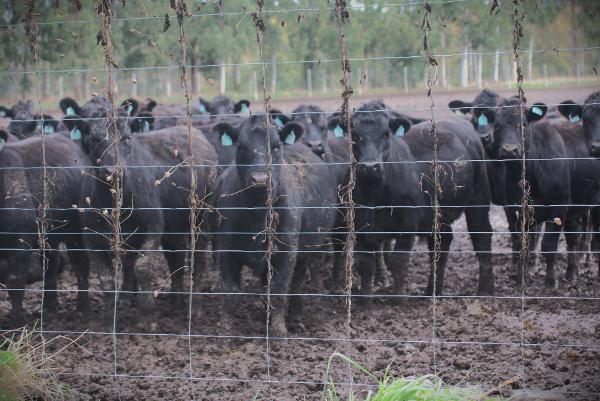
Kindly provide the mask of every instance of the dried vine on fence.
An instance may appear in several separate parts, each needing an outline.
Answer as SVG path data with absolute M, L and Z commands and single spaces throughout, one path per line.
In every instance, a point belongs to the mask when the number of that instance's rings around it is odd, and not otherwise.
M 96 38 L 102 45 L 106 68 L 107 78 L 107 96 L 110 107 L 107 111 L 107 117 L 108 121 L 107 134 L 112 133 L 114 137 L 113 142 L 114 168 L 110 176 L 106 178 L 110 183 L 113 200 L 113 208 L 110 212 L 109 220 L 113 229 L 111 240 L 111 246 L 113 253 L 112 267 L 114 275 L 113 279 L 114 291 L 113 322 L 113 371 L 118 395 L 121 400 L 121 394 L 118 376 L 117 353 L 117 339 L 116 334 L 118 294 L 120 289 L 119 276 L 123 268 L 121 257 L 124 249 L 121 228 L 121 209 L 123 201 L 123 165 L 120 152 L 121 134 L 117 126 L 113 94 L 113 79 L 112 68 L 119 68 L 114 58 L 111 35 L 112 23 L 112 2 L 108 0 L 99 0 L 97 11 L 100 18 L 100 30 Z
M 44 130 L 41 130 L 42 160 L 41 166 L 42 178 L 42 187 L 41 202 L 37 209 L 37 223 L 38 251 L 41 255 L 42 283 L 42 288 L 46 288 L 46 275 L 48 271 L 48 262 L 47 250 L 49 246 L 47 239 L 48 224 L 47 215 L 50 207 L 49 190 L 49 179 L 46 158 L 46 134 Z M 36 71 L 36 83 L 39 112 L 43 122 L 43 112 L 41 106 L 41 96 L 38 67 L 37 46 L 37 42 L 38 28 L 37 24 L 34 0 L 27 0 L 25 6 L 25 15 L 24 20 L 27 24 L 27 30 L 32 60 Z M 41 296 L 40 319 L 40 332 L 43 337 L 44 325 L 43 326 L 46 294 L 43 290 Z M 42 352 L 45 352 L 45 340 L 42 343 Z M 52 294 L 51 297 L 56 299 L 56 294 Z
M 276 250 L 275 243 L 275 233 L 277 222 L 277 214 L 273 208 L 274 201 L 273 196 L 272 155 L 270 141 L 270 133 L 271 121 L 269 116 L 271 107 L 271 98 L 266 81 L 266 67 L 264 55 L 264 34 L 266 30 L 264 19 L 264 0 L 256 0 L 257 11 L 252 14 L 253 20 L 257 33 L 257 41 L 259 45 L 259 54 L 261 66 L 265 120 L 265 136 L 267 152 L 267 195 L 266 204 L 267 212 L 265 229 L 267 246 L 265 257 L 267 266 L 266 311 L 266 343 L 267 383 L 271 397 L 273 397 L 271 381 L 270 354 L 270 347 L 269 328 L 272 304 L 271 303 L 271 291 L 273 272 L 272 257 Z
M 433 291 L 432 292 L 432 344 L 433 366 L 434 374 L 437 374 L 436 349 L 436 306 L 437 284 L 437 270 L 441 253 L 441 215 L 439 199 L 441 195 L 440 174 L 440 169 L 438 157 L 438 138 L 434 113 L 433 87 L 437 79 L 437 69 L 438 63 L 432 54 L 429 42 L 429 35 L 431 28 L 429 19 L 432 11 L 428 0 L 423 0 L 423 18 L 421 24 L 421 29 L 423 32 L 423 48 L 426 55 L 427 63 L 427 95 L 430 100 L 431 128 L 430 132 L 433 137 L 433 157 L 431 163 L 433 178 L 434 191 L 433 196 L 433 228 L 432 233 L 434 241 L 432 264 Z
M 184 25 L 185 19 L 189 17 L 185 0 L 171 1 L 171 6 L 176 12 L 179 29 L 179 40 L 181 47 L 181 56 L 179 60 L 180 78 L 180 84 L 184 90 L 186 102 L 186 123 L 188 134 L 188 143 L 189 151 L 188 162 L 190 177 L 190 187 L 188 200 L 190 211 L 189 215 L 190 233 L 189 255 L 188 258 L 190 269 L 189 295 L 188 302 L 188 336 L 189 374 L 192 397 L 193 401 L 197 398 L 193 379 L 193 375 L 192 345 L 191 340 L 194 280 L 195 268 L 195 253 L 197 245 L 197 237 L 200 233 L 199 221 L 198 217 L 199 213 L 197 191 L 197 179 L 195 166 L 194 147 L 194 140 L 192 132 L 192 116 L 190 102 L 191 95 L 188 86 L 186 68 L 186 58 L 187 46 Z M 165 22 L 165 30 L 168 29 L 167 23 L 168 19 Z
M 343 250 L 345 276 L 346 308 L 346 337 L 350 338 L 351 307 L 352 283 L 352 270 L 355 246 L 356 242 L 355 221 L 355 205 L 353 197 L 353 193 L 356 183 L 356 162 L 352 148 L 352 141 L 351 136 L 353 120 L 350 111 L 349 100 L 353 92 L 351 84 L 351 68 L 345 41 L 345 33 L 344 26 L 349 23 L 350 16 L 345 0 L 336 0 L 336 17 L 339 29 L 339 39 L 341 55 L 342 78 L 340 81 L 342 88 L 341 120 L 346 129 L 348 137 L 349 171 L 349 179 L 347 185 L 340 190 L 340 197 L 346 208 L 346 213 L 345 220 L 348 228 L 347 235 Z
M 521 296 L 521 314 L 520 318 L 521 322 L 521 380 L 525 382 L 525 362 L 524 333 L 525 293 L 525 273 L 529 258 L 529 230 L 532 223 L 532 209 L 530 203 L 530 188 L 526 174 L 527 152 L 525 127 L 523 122 L 525 97 L 523 86 L 523 76 L 519 51 L 523 34 L 523 28 L 522 24 L 525 19 L 525 11 L 518 9 L 523 0 L 512 0 L 513 6 L 511 14 L 511 21 L 513 25 L 513 56 L 516 69 L 519 106 L 519 126 L 522 152 L 521 165 L 521 179 L 519 184 L 522 191 L 523 190 L 520 217 L 521 245 L 517 274 L 517 279 L 520 278 Z

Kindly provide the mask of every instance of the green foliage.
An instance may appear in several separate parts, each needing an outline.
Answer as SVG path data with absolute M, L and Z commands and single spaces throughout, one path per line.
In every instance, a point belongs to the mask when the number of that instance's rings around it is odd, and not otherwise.
M 11 336 L 5 334 L 0 344 L 0 401 L 14 401 L 43 399 L 50 400 L 72 400 L 81 398 L 79 394 L 58 380 L 54 371 L 53 358 L 57 354 L 48 354 L 43 351 L 48 343 L 40 336 L 35 336 L 32 331 L 24 329 L 19 333 L 15 333 Z
M 36 1 L 38 67 L 32 65 L 23 2 L 0 0 L 0 25 L 0 90 L 24 97 L 36 93 L 36 87 L 20 77 L 19 71 L 56 71 L 44 77 L 43 95 L 54 94 L 57 90 L 46 90 L 45 86 L 57 87 L 60 77 L 64 77 L 64 93 L 81 97 L 88 92 L 100 92 L 106 85 L 102 49 L 96 38 L 100 27 L 93 0 L 84 0 L 80 12 L 75 7 L 75 2 Z M 268 65 L 268 83 L 276 84 L 276 92 L 283 94 L 306 88 L 310 68 L 314 90 L 326 93 L 339 86 L 339 33 L 333 10 L 334 3 L 317 0 L 265 0 L 265 60 L 278 62 L 276 70 Z M 408 68 L 408 87 L 422 85 L 425 64 L 422 46 L 422 6 L 414 3 L 371 1 L 351 1 L 350 6 L 350 23 L 346 28 L 346 39 L 353 72 L 353 86 L 367 90 L 403 87 L 403 67 Z M 252 16 L 256 6 L 253 0 L 189 0 L 186 6 L 191 15 L 185 22 L 187 54 L 186 64 L 195 66 L 193 89 L 195 93 L 217 94 L 221 75 L 218 64 L 235 64 L 226 68 L 227 91 L 246 96 L 252 93 L 254 74 L 259 74 L 258 47 Z M 177 66 L 181 51 L 177 21 L 167 0 L 141 0 L 127 2 L 125 6 L 113 0 L 113 26 L 111 34 L 117 64 L 122 67 L 115 76 L 122 92 L 131 87 L 132 74 L 136 74 L 140 93 L 160 97 L 168 90 L 166 80 L 179 94 Z M 500 2 L 501 8 L 490 14 L 490 0 L 467 0 L 454 2 L 432 2 L 431 31 L 429 42 L 434 54 L 453 55 L 446 58 L 448 81 L 455 86 L 459 84 L 463 50 L 491 53 L 483 59 L 484 80 L 491 80 L 496 50 L 510 50 L 512 46 L 511 2 Z M 567 1 L 561 0 L 530 0 L 520 4 L 526 12 L 525 35 L 521 48 L 527 51 L 531 37 L 536 49 L 596 46 L 599 34 L 600 3 L 596 0 Z M 551 77 L 572 74 L 573 56 L 567 52 L 560 53 L 549 51 L 534 56 L 534 76 L 541 77 L 545 67 Z M 589 67 L 597 62 L 599 51 L 585 55 Z M 500 66 L 508 71 L 510 61 L 508 53 L 501 60 Z M 472 59 L 468 79 L 475 81 L 475 63 Z M 374 57 L 378 60 L 355 60 Z
M 340 401 L 344 400 L 353 401 L 473 401 L 496 401 L 500 399 L 487 397 L 482 392 L 475 389 L 462 388 L 445 385 L 437 376 L 427 375 L 412 379 L 394 378 L 389 374 L 389 369 L 385 370 L 382 378 L 378 378 L 372 373 L 352 359 L 335 351 L 330 357 L 327 365 L 326 384 L 323 391 L 322 400 L 327 401 Z M 345 366 L 349 366 L 355 371 L 364 375 L 373 381 L 375 390 L 369 390 L 364 397 L 353 392 L 344 397 L 340 393 L 332 376 L 333 359 L 340 359 Z

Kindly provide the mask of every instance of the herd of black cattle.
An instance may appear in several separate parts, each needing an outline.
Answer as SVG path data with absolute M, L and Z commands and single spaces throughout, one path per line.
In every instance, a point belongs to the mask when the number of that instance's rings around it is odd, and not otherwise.
M 152 264 L 147 262 L 150 252 L 162 252 L 169 265 L 174 306 L 184 307 L 184 266 L 190 263 L 190 230 L 197 228 L 193 284 L 201 284 L 208 265 L 215 263 L 221 274 L 223 292 L 239 292 L 241 266 L 248 266 L 266 281 L 266 248 L 272 249 L 272 294 L 291 294 L 298 292 L 307 270 L 332 265 L 328 289 L 335 292 L 344 286 L 343 247 L 347 237 L 346 207 L 341 195 L 350 187 L 353 196 L 356 243 L 354 262 L 362 293 L 370 293 L 378 254 L 383 253 L 396 293 L 402 293 L 415 236 L 427 236 L 430 252 L 434 250 L 434 202 L 439 202 L 439 258 L 435 275 L 433 259 L 427 293 L 441 293 L 452 234 L 451 224 L 464 213 L 479 266 L 479 294 L 494 294 L 489 204 L 503 205 L 512 234 L 514 271 L 519 286 L 523 190 L 529 191 L 530 216 L 535 223 L 527 237 L 533 250 L 543 224 L 542 252 L 546 263 L 545 285 L 552 288 L 558 284 L 554 267 L 559 236 L 564 231 L 569 252 L 566 280 L 574 280 L 589 232 L 597 232 L 600 220 L 600 170 L 600 91 L 592 94 L 583 105 L 566 100 L 556 111 L 538 103 L 520 108 L 518 98 L 504 98 L 486 89 L 471 102 L 453 101 L 449 105 L 459 116 L 435 122 L 435 136 L 431 121 L 411 118 L 391 110 L 381 101 L 367 102 L 353 112 L 348 127 L 340 113 L 327 114 L 317 106 L 301 106 L 288 115 L 273 108 L 269 115 L 250 112 L 250 103 L 220 96 L 209 102 L 202 99 L 191 109 L 191 134 L 185 107 L 128 99 L 115 108 L 101 95 L 81 106 L 68 97 L 59 102 L 65 117 L 60 122 L 48 115 L 35 114 L 32 102 L 19 102 L 11 108 L 0 107 L 0 117 L 11 119 L 6 129 L 0 131 L 0 276 L 12 299 L 11 324 L 23 324 L 23 290 L 28 283 L 40 279 L 39 267 L 40 229 L 46 235 L 45 309 L 57 309 L 57 278 L 61 264 L 61 251 L 67 251 L 78 281 L 78 310 L 85 316 L 89 313 L 88 280 L 91 255 L 99 261 L 107 320 L 114 310 L 114 247 L 119 245 L 123 276 L 122 290 L 135 295 L 140 306 L 152 311 L 154 299 L 151 286 Z M 274 296 L 270 325 L 271 335 L 282 336 L 287 333 L 286 319 L 301 312 L 301 297 Z M 357 163 L 355 186 L 349 187 L 351 151 Z M 437 198 L 432 166 L 436 149 L 439 183 Z M 269 225 L 275 229 L 274 242 L 267 241 Z M 117 226 L 123 241 L 117 245 L 113 235 Z M 198 211 L 196 218 L 190 217 L 190 199 Z M 269 201 L 273 208 L 272 221 L 267 221 Z M 118 225 L 115 220 L 117 204 L 121 217 Z

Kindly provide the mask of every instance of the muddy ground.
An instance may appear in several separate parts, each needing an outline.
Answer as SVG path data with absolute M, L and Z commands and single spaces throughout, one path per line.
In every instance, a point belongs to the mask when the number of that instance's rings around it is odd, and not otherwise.
M 420 298 L 427 283 L 429 265 L 425 242 L 417 241 L 410 265 L 407 293 L 416 297 L 397 299 L 380 297 L 369 306 L 354 306 L 351 317 L 351 341 L 344 340 L 346 312 L 342 298 L 306 296 L 303 318 L 292 329 L 287 340 L 272 340 L 268 356 L 264 337 L 265 328 L 264 299 L 259 296 L 244 296 L 244 304 L 228 330 L 219 324 L 219 305 L 228 300 L 222 296 L 200 295 L 193 298 L 193 305 L 200 310 L 191 321 L 192 337 L 188 336 L 188 309 L 174 310 L 166 296 L 158 295 L 158 322 L 154 325 L 134 306 L 122 302 L 117 309 L 119 335 L 108 334 L 101 324 L 102 296 L 96 292 L 92 294 L 92 314 L 86 323 L 75 314 L 76 280 L 69 271 L 61 277 L 60 311 L 52 316 L 44 315 L 43 330 L 53 332 L 89 331 L 55 357 L 62 379 L 92 399 L 170 399 L 235 400 L 268 399 L 287 400 L 320 399 L 328 356 L 337 349 L 352 357 L 376 374 L 381 374 L 388 367 L 394 376 L 413 376 L 436 372 L 449 384 L 476 385 L 487 391 L 506 381 L 513 381 L 512 389 L 536 391 L 547 399 L 600 400 L 600 284 L 596 259 L 581 264 L 580 276 L 575 284 L 563 281 L 566 265 L 565 243 L 561 240 L 557 270 L 561 279 L 558 290 L 544 289 L 544 271 L 540 260 L 527 288 L 525 301 L 515 287 L 509 254 L 510 243 L 503 211 L 494 206 L 491 213 L 497 298 L 468 298 L 477 292 L 478 268 L 463 218 L 454 224 L 455 237 L 448 263 L 445 298 Z M 591 89 L 528 91 L 528 100 L 555 103 L 568 98 L 582 101 Z M 429 107 L 427 97 L 414 95 L 385 99 L 392 107 Z M 157 289 L 169 282 L 165 258 L 156 254 L 150 257 L 156 267 L 155 284 Z M 40 291 L 27 292 L 26 306 L 30 322 L 39 317 Z M 452 98 L 473 99 L 474 92 L 454 93 L 435 96 L 437 107 L 445 107 Z M 7 327 L 10 304 L 6 292 L 0 291 L 0 327 Z M 244 278 L 244 292 L 263 292 L 259 282 L 248 271 Z M 218 275 L 213 270 L 202 284 L 203 291 L 218 291 Z M 305 293 L 324 293 L 319 274 L 305 285 Z M 335 364 L 333 378 L 340 383 L 350 379 L 345 365 Z M 58 350 L 78 334 L 68 334 L 49 343 L 47 350 Z M 339 102 L 325 99 L 319 102 L 326 108 L 336 109 Z M 273 103 L 288 112 L 295 105 L 291 102 Z M 358 373 L 353 379 L 359 383 L 373 383 Z M 99 290 L 98 277 L 93 273 L 91 289 Z M 447 118 L 451 112 L 441 110 L 435 113 Z M 428 110 L 409 114 L 426 117 Z M 390 294 L 386 288 L 379 288 L 379 294 Z M 248 337 L 252 338 L 225 338 L 221 336 Z M 29 287 L 39 289 L 41 282 Z M 329 268 L 324 266 L 322 271 L 325 276 Z

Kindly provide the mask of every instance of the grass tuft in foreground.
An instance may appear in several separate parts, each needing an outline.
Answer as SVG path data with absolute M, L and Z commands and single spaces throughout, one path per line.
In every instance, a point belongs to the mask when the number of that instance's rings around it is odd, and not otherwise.
M 385 371 L 382 378 L 379 378 L 355 361 L 335 351 L 330 357 L 328 361 L 326 378 L 322 398 L 326 401 L 424 401 L 499 401 L 500 399 L 487 396 L 475 388 L 464 388 L 445 385 L 441 379 L 433 375 L 427 375 L 412 379 L 398 378 L 394 380 L 389 373 L 389 366 Z M 344 396 L 340 394 L 331 373 L 333 359 L 339 359 L 348 364 L 350 368 L 363 374 L 374 381 L 373 387 L 363 392 L 367 395 L 362 395 L 352 392 Z
M 66 347 L 54 353 L 50 354 L 43 352 L 45 345 L 49 344 L 41 335 L 34 335 L 33 331 L 23 329 L 19 332 L 13 332 L 11 336 L 0 337 L 0 401 L 12 401 L 44 399 L 49 400 L 71 400 L 80 398 L 78 394 L 69 387 L 59 381 L 53 367 L 52 359 Z M 68 345 L 72 344 L 71 340 Z

